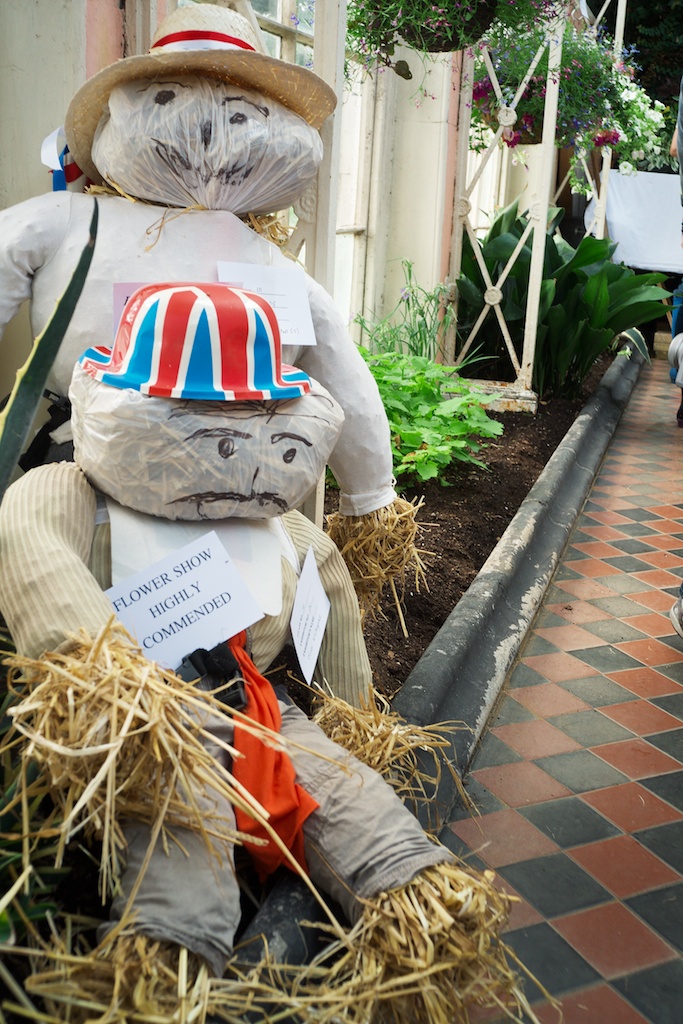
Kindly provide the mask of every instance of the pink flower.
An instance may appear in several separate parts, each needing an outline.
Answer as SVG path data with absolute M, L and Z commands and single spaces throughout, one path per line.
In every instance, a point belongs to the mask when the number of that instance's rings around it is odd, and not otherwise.
M 603 129 L 595 134 L 593 141 L 594 146 L 598 147 L 610 145 L 616 145 L 620 139 L 620 133 L 615 129 Z
M 492 84 L 489 78 L 487 77 L 473 83 L 473 99 L 476 101 L 488 99 L 492 91 Z
M 517 130 L 514 130 L 510 127 L 504 127 L 502 134 L 503 140 L 508 147 L 509 148 L 514 148 L 518 145 L 522 138 L 521 132 Z

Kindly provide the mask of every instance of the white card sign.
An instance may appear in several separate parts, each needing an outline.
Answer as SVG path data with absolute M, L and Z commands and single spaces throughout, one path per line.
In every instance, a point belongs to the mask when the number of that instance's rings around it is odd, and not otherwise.
M 315 345 L 316 341 L 303 269 L 293 264 L 289 266 L 277 266 L 224 262 L 218 261 L 218 280 L 233 287 L 254 292 L 267 300 L 273 308 L 277 319 L 283 345 Z
M 330 602 L 321 583 L 312 547 L 309 547 L 297 587 L 290 623 L 292 637 L 300 666 L 306 682 L 310 684 L 322 641 L 330 609 Z
M 215 532 L 211 531 L 140 572 L 128 577 L 106 592 L 118 618 L 135 638 L 149 658 L 168 668 L 176 669 L 185 656 L 198 648 L 209 649 L 258 621 L 263 615 Z

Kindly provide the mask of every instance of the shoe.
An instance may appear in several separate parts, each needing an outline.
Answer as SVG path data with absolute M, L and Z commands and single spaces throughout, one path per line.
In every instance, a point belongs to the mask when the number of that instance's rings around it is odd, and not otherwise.
M 669 618 L 677 634 L 683 638 L 683 598 L 679 597 L 669 611 Z

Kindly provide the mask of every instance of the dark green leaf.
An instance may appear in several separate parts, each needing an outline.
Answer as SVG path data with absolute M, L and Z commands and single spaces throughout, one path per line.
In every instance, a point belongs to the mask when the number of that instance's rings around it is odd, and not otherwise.
M 620 340 L 627 340 L 631 341 L 638 351 L 649 364 L 651 362 L 650 355 L 646 340 L 640 331 L 636 328 L 630 328 L 620 333 Z
M 484 304 L 484 299 L 483 292 L 476 283 L 462 274 L 458 279 L 457 287 L 459 298 L 479 311 Z
M 500 212 L 494 221 L 485 238 L 484 245 L 493 239 L 510 231 L 516 223 L 518 218 L 518 200 L 514 200 L 511 204 Z

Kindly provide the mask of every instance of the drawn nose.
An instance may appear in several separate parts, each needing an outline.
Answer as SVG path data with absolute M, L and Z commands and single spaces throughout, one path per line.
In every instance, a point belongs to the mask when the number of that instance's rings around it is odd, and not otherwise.
M 212 136 L 212 125 L 211 121 L 205 121 L 201 126 L 201 134 L 202 142 L 205 148 L 207 149 L 211 142 Z

